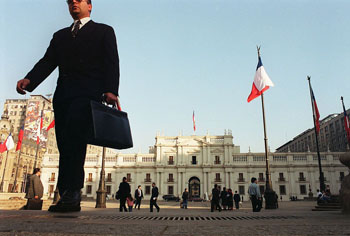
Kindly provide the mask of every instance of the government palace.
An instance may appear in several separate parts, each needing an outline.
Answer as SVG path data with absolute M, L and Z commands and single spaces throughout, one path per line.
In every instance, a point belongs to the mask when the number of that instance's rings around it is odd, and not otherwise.
M 257 177 L 261 192 L 264 192 L 266 179 L 266 162 L 264 153 L 240 153 L 240 147 L 234 144 L 231 130 L 227 130 L 223 135 L 163 136 L 159 135 L 155 136 L 155 145 L 149 148 L 149 153 L 122 154 L 108 149 L 105 159 L 106 190 L 109 197 L 113 197 L 123 177 L 127 178 L 133 192 L 141 184 L 146 200 L 150 198 L 151 186 L 153 182 L 158 186 L 160 195 L 173 194 L 180 197 L 185 188 L 189 189 L 190 197 L 208 199 L 214 184 L 237 191 L 244 199 L 248 200 L 247 190 L 252 177 Z M 56 187 L 58 172 L 59 155 L 56 147 L 54 129 L 49 129 L 43 138 L 45 145 L 40 146 L 38 156 L 35 152 L 36 147 L 35 142 L 29 142 L 30 135 L 28 131 L 28 141 L 25 141 L 21 150 L 17 151 L 12 150 L 7 157 L 5 153 L 1 153 L 0 166 L 0 174 L 3 192 L 21 192 L 25 183 L 27 173 L 32 169 L 35 157 L 42 170 L 41 179 L 43 183 L 45 197 L 52 198 Z M 306 197 L 311 193 L 315 196 L 320 184 L 317 152 L 292 152 L 288 150 L 284 152 L 269 152 L 268 157 L 270 165 L 272 186 L 281 200 L 289 200 L 292 196 L 302 199 Z M 51 100 L 39 95 L 33 95 L 30 99 L 16 100 L 6 100 L 4 111 L 0 124 L 3 140 L 6 132 L 13 132 L 15 142 L 21 125 L 28 120 L 28 106 L 44 109 L 51 109 Z M 95 198 L 99 184 L 102 161 L 102 148 L 89 145 L 85 163 L 85 183 L 82 193 L 84 197 Z M 338 194 L 342 180 L 350 171 L 339 162 L 339 157 L 345 152 L 332 152 L 328 151 L 321 153 L 321 159 L 325 180 L 325 184 L 329 186 L 332 193 Z M 8 158 L 6 169 L 4 159 Z M 50 113 L 46 123 L 50 123 Z M 35 130 L 35 125 L 31 127 Z

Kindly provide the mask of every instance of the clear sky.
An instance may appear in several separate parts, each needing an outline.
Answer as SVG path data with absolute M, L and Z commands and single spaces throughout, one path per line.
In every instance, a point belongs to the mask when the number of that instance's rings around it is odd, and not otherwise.
M 148 146 L 154 145 L 154 137 L 158 131 L 165 135 L 176 136 L 181 132 L 185 135 L 193 135 L 192 112 L 195 111 L 197 135 L 222 135 L 225 129 L 232 129 L 235 144 L 241 146 L 241 152 L 247 152 L 250 146 L 252 152 L 264 152 L 261 100 L 257 98 L 248 104 L 246 100 L 250 92 L 257 63 L 256 45 L 261 45 L 262 60 L 266 70 L 275 86 L 267 91 L 264 96 L 269 144 L 272 151 L 313 125 L 310 99 L 306 76 L 310 74 L 315 95 L 322 118 L 332 113 L 342 112 L 340 96 L 344 96 L 345 106 L 350 107 L 349 61 L 350 53 L 350 1 L 346 0 L 280 0 L 276 1 L 250 0 L 242 1 L 222 0 L 93 0 L 92 20 L 113 26 L 117 36 L 121 67 L 120 92 L 122 108 L 128 112 L 133 134 L 135 148 L 125 152 L 148 152 Z M 1 0 L 0 30 L 0 44 L 0 108 L 2 112 L 5 99 L 23 97 L 15 93 L 15 82 L 22 78 L 43 55 L 54 32 L 73 23 L 64 0 Z M 56 70 L 33 94 L 49 94 L 54 92 L 58 74 Z

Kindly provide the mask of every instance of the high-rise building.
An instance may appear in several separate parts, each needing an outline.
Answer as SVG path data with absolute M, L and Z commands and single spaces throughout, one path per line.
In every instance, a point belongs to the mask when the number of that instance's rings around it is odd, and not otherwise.
M 343 152 L 347 150 L 348 146 L 347 136 L 345 131 L 344 120 L 344 113 L 340 113 L 338 114 L 333 114 L 329 115 L 325 118 L 320 121 L 320 132 L 318 136 L 319 148 L 320 152 L 325 152 L 329 151 L 334 152 Z M 316 152 L 316 143 L 315 132 L 314 128 L 310 128 L 297 136 L 290 141 L 277 148 L 275 152 L 306 152 L 310 151 L 312 152 Z M 349 116 L 350 113 L 350 109 L 346 111 Z

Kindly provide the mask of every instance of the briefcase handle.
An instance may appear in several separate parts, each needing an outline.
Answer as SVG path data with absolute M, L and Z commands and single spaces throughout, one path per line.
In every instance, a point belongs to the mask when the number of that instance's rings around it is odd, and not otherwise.
M 112 108 L 116 108 L 117 110 L 122 111 L 120 104 L 120 100 L 119 96 L 117 96 L 118 98 L 117 102 L 114 102 L 116 103 L 112 105 Z M 107 106 L 109 105 L 106 101 L 105 94 L 103 94 L 102 97 L 102 103 Z

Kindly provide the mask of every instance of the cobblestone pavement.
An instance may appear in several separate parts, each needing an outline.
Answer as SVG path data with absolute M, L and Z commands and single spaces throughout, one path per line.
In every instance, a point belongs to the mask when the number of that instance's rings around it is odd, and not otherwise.
M 50 236 L 75 235 L 174 235 L 182 236 L 197 235 L 283 235 L 350 235 L 350 216 L 342 214 L 338 211 L 330 212 L 314 212 L 310 210 L 315 206 L 315 202 L 282 202 L 279 209 L 273 210 L 263 210 L 258 213 L 251 212 L 250 203 L 246 201 L 240 210 L 216 212 L 212 213 L 209 210 L 209 202 L 189 204 L 189 209 L 180 209 L 178 203 L 170 202 L 160 202 L 161 212 L 149 212 L 147 201 L 143 201 L 143 206 L 141 210 L 120 213 L 117 209 L 120 205 L 115 202 L 107 202 L 107 209 L 95 209 L 95 202 L 82 202 L 82 212 L 76 213 L 50 213 L 46 211 L 12 211 L 0 210 L 0 235 L 46 235 Z

